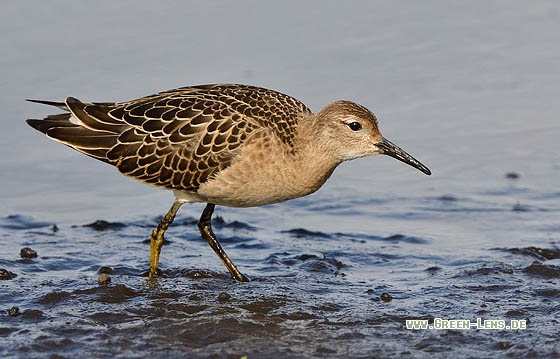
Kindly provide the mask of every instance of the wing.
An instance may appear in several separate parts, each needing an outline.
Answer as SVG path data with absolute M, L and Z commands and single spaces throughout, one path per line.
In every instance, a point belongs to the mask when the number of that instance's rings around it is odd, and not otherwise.
M 83 103 L 73 98 L 68 98 L 65 104 L 35 101 L 66 108 L 72 113 L 49 116 L 41 120 L 28 120 L 29 124 L 52 138 L 88 155 L 116 166 L 121 173 L 154 185 L 174 189 L 193 191 L 213 176 L 228 167 L 240 152 L 244 143 L 253 135 L 264 131 L 277 137 L 289 147 L 293 147 L 299 115 L 312 113 L 306 106 L 292 97 L 267 89 L 242 85 L 205 85 L 176 89 L 131 101 L 118 103 Z M 77 119 L 78 124 L 71 121 L 72 117 Z

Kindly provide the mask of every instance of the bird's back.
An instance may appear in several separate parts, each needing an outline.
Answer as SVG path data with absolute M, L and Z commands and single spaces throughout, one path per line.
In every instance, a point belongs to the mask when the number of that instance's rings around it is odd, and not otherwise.
M 70 112 L 49 116 L 39 120 L 27 120 L 28 124 L 52 138 L 90 156 L 116 166 L 124 174 L 154 185 L 181 191 L 196 191 L 213 176 L 230 166 L 248 139 L 258 133 L 275 136 L 288 150 L 293 148 L 299 117 L 312 112 L 296 99 L 278 92 L 253 86 L 218 84 L 179 88 L 126 102 L 112 103 L 84 103 L 70 96 L 64 104 L 45 101 L 33 101 L 63 108 Z

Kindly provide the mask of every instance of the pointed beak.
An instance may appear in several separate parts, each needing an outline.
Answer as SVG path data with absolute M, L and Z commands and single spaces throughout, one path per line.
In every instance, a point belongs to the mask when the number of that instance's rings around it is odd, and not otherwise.
M 417 160 L 403 150 L 399 147 L 388 140 L 382 137 L 382 140 L 375 145 L 381 150 L 381 153 L 390 156 L 403 162 L 421 171 L 427 175 L 431 175 L 431 171 L 425 166 Z

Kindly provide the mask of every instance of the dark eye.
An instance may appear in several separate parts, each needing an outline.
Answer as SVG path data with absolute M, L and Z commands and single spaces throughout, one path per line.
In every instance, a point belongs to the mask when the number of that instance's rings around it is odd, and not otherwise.
M 360 130 L 362 127 L 360 123 L 358 122 L 351 122 L 347 124 L 350 128 L 351 130 L 356 131 Z

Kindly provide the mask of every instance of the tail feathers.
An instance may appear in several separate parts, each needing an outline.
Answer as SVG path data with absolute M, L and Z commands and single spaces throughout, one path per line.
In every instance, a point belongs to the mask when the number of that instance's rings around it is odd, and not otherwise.
M 107 157 L 107 152 L 118 143 L 119 132 L 114 131 L 114 126 L 111 131 L 90 128 L 81 122 L 77 123 L 70 122 L 77 116 L 72 112 L 62 113 L 63 114 L 50 115 L 42 119 L 29 119 L 25 121 L 32 127 L 53 139 L 75 149 L 76 150 L 90 156 L 108 163 L 111 163 Z M 46 101 L 32 100 L 33 102 L 50 105 L 70 110 L 70 107 L 62 103 Z
M 99 104 L 86 104 L 77 99 L 69 96 L 66 100 L 66 106 L 68 109 L 78 121 L 86 127 L 93 130 L 106 131 L 116 133 L 120 133 L 129 127 L 127 124 L 123 122 L 113 118 L 109 115 L 109 111 L 113 109 L 115 105 Z
M 65 102 L 59 102 L 40 100 L 27 100 L 31 102 L 57 107 L 67 112 L 51 115 L 41 119 L 30 119 L 26 121 L 30 126 L 43 133 L 49 137 L 91 157 L 110 163 L 107 154 L 118 142 L 119 135 L 131 127 L 121 120 L 111 116 L 110 112 L 120 105 L 112 103 L 84 103 L 74 97 L 68 97 Z
M 57 107 L 63 110 L 68 111 L 68 109 L 65 103 L 61 102 L 57 102 L 42 100 L 27 99 L 25 100 L 34 103 L 42 104 L 52 106 Z
M 66 102 L 59 102 L 43 100 L 30 99 L 26 99 L 26 101 L 34 103 L 42 104 L 57 107 L 66 111 L 69 111 Z M 92 105 L 104 107 L 108 107 L 116 105 L 115 103 L 109 102 L 94 102 L 90 104 Z M 78 99 L 71 97 L 71 99 L 75 101 L 80 102 Z
M 105 132 L 93 131 L 83 127 L 74 125 L 76 126 L 71 126 L 53 127 L 47 130 L 46 135 L 63 143 L 73 147 L 79 150 L 84 149 L 103 149 L 108 150 L 116 144 L 118 135 Z
M 72 127 L 77 126 L 71 122 L 67 119 L 71 116 L 68 114 L 64 114 L 66 118 L 56 118 L 50 119 L 52 118 L 38 119 L 26 119 L 26 123 L 37 130 L 45 134 L 47 134 L 48 129 L 55 127 Z
M 65 102 L 58 102 L 42 100 L 27 99 L 27 101 L 35 103 L 57 107 L 68 113 L 47 116 L 46 119 L 61 119 L 67 121 L 72 117 L 78 122 L 84 126 L 93 130 L 106 131 L 116 133 L 121 133 L 129 127 L 126 123 L 121 120 L 110 116 L 108 113 L 116 107 L 116 103 L 84 103 L 73 97 L 68 97 Z

